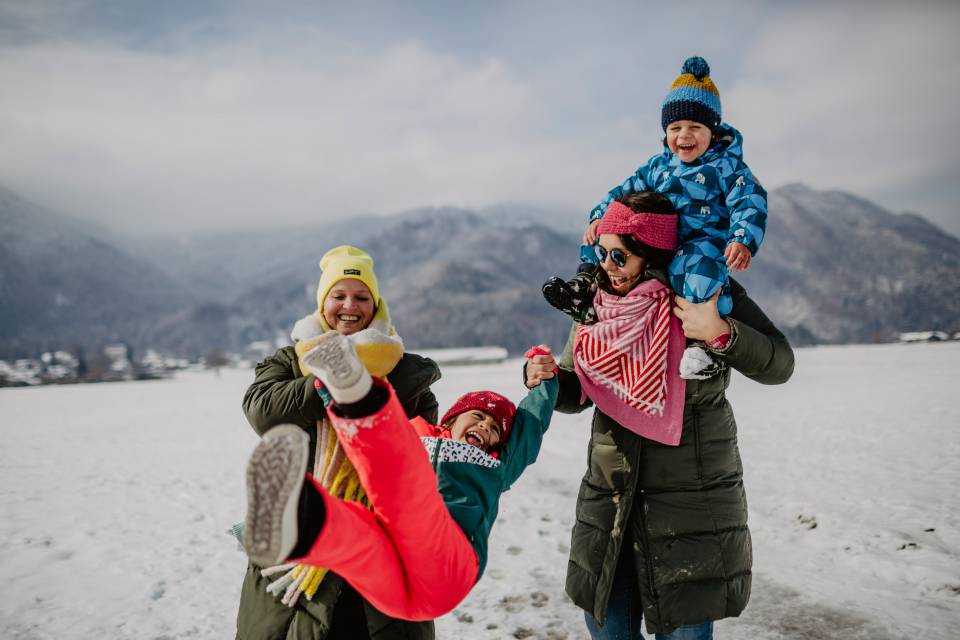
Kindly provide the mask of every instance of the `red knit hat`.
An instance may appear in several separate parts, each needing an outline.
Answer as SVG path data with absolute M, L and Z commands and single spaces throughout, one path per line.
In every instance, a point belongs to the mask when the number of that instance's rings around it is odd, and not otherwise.
M 677 246 L 677 232 L 678 216 L 674 214 L 644 213 L 634 211 L 625 205 L 617 201 L 613 201 L 609 205 L 597 229 L 597 234 L 624 234 L 629 235 L 651 247 L 667 250 L 675 250 Z
M 440 424 L 444 425 L 449 420 L 468 410 L 480 410 L 493 416 L 501 424 L 501 443 L 506 442 L 516 411 L 516 406 L 506 397 L 491 391 L 479 391 L 468 393 L 460 397 L 442 417 Z

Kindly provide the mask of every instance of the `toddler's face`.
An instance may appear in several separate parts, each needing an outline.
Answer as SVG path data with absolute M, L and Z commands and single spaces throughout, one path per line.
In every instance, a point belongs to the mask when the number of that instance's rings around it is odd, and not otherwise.
M 680 120 L 669 124 L 666 131 L 667 146 L 681 161 L 689 163 L 695 160 L 705 153 L 709 146 L 712 138 L 712 134 L 709 128 L 702 124 L 691 120 Z
M 456 416 L 449 425 L 451 433 L 451 439 L 469 444 L 477 447 L 488 453 L 499 449 L 501 437 L 501 425 L 491 414 L 478 410 L 468 410 Z

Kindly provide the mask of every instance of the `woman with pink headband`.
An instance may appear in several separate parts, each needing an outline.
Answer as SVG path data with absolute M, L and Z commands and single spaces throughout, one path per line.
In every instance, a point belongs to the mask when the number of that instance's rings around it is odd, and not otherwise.
M 792 375 L 794 359 L 789 342 L 734 280 L 730 281 L 733 306 L 726 318 L 719 315 L 715 300 L 695 305 L 672 293 L 665 273 L 677 243 L 677 217 L 669 200 L 653 191 L 619 196 L 599 223 L 596 253 L 601 270 L 593 303 L 595 321 L 576 326 L 555 374 L 560 382 L 556 410 L 575 414 L 595 405 L 586 471 L 579 491 L 566 584 L 567 595 L 583 609 L 592 640 L 641 639 L 641 620 L 658 640 L 711 640 L 714 620 L 740 615 L 750 597 L 752 556 L 735 418 L 724 394 L 733 368 L 762 384 L 781 384 Z M 688 339 L 702 341 L 719 365 L 717 374 L 705 379 L 682 379 L 677 365 Z M 534 357 L 526 366 L 527 386 L 554 375 L 551 361 Z

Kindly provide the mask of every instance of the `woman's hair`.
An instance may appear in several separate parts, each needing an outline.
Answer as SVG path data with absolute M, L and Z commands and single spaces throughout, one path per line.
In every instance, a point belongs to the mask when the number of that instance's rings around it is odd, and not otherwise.
M 669 199 L 661 194 L 651 191 L 635 192 L 616 197 L 616 201 L 639 213 L 649 213 L 671 215 L 676 215 L 675 209 Z M 620 234 L 619 236 L 625 247 L 631 252 L 646 259 L 649 268 L 665 271 L 675 254 L 674 251 L 652 247 L 628 234 Z

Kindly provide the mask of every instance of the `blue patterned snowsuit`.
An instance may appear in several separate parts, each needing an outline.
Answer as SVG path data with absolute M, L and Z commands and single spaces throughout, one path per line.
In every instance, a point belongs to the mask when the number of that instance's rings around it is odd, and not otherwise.
M 676 292 L 692 302 L 704 302 L 722 287 L 717 309 L 725 317 L 732 308 L 724 252 L 729 242 L 741 242 L 755 256 L 764 236 L 767 214 L 766 192 L 756 180 L 742 158 L 742 135 L 731 126 L 723 123 L 717 133 L 719 142 L 691 164 L 684 163 L 665 147 L 663 152 L 651 158 L 619 186 L 612 189 L 604 200 L 590 212 L 590 222 L 602 218 L 609 203 L 622 194 L 650 190 L 663 194 L 671 201 L 679 215 L 678 250 L 669 267 L 670 282 Z M 593 247 L 585 245 L 581 247 L 581 261 L 597 263 Z

